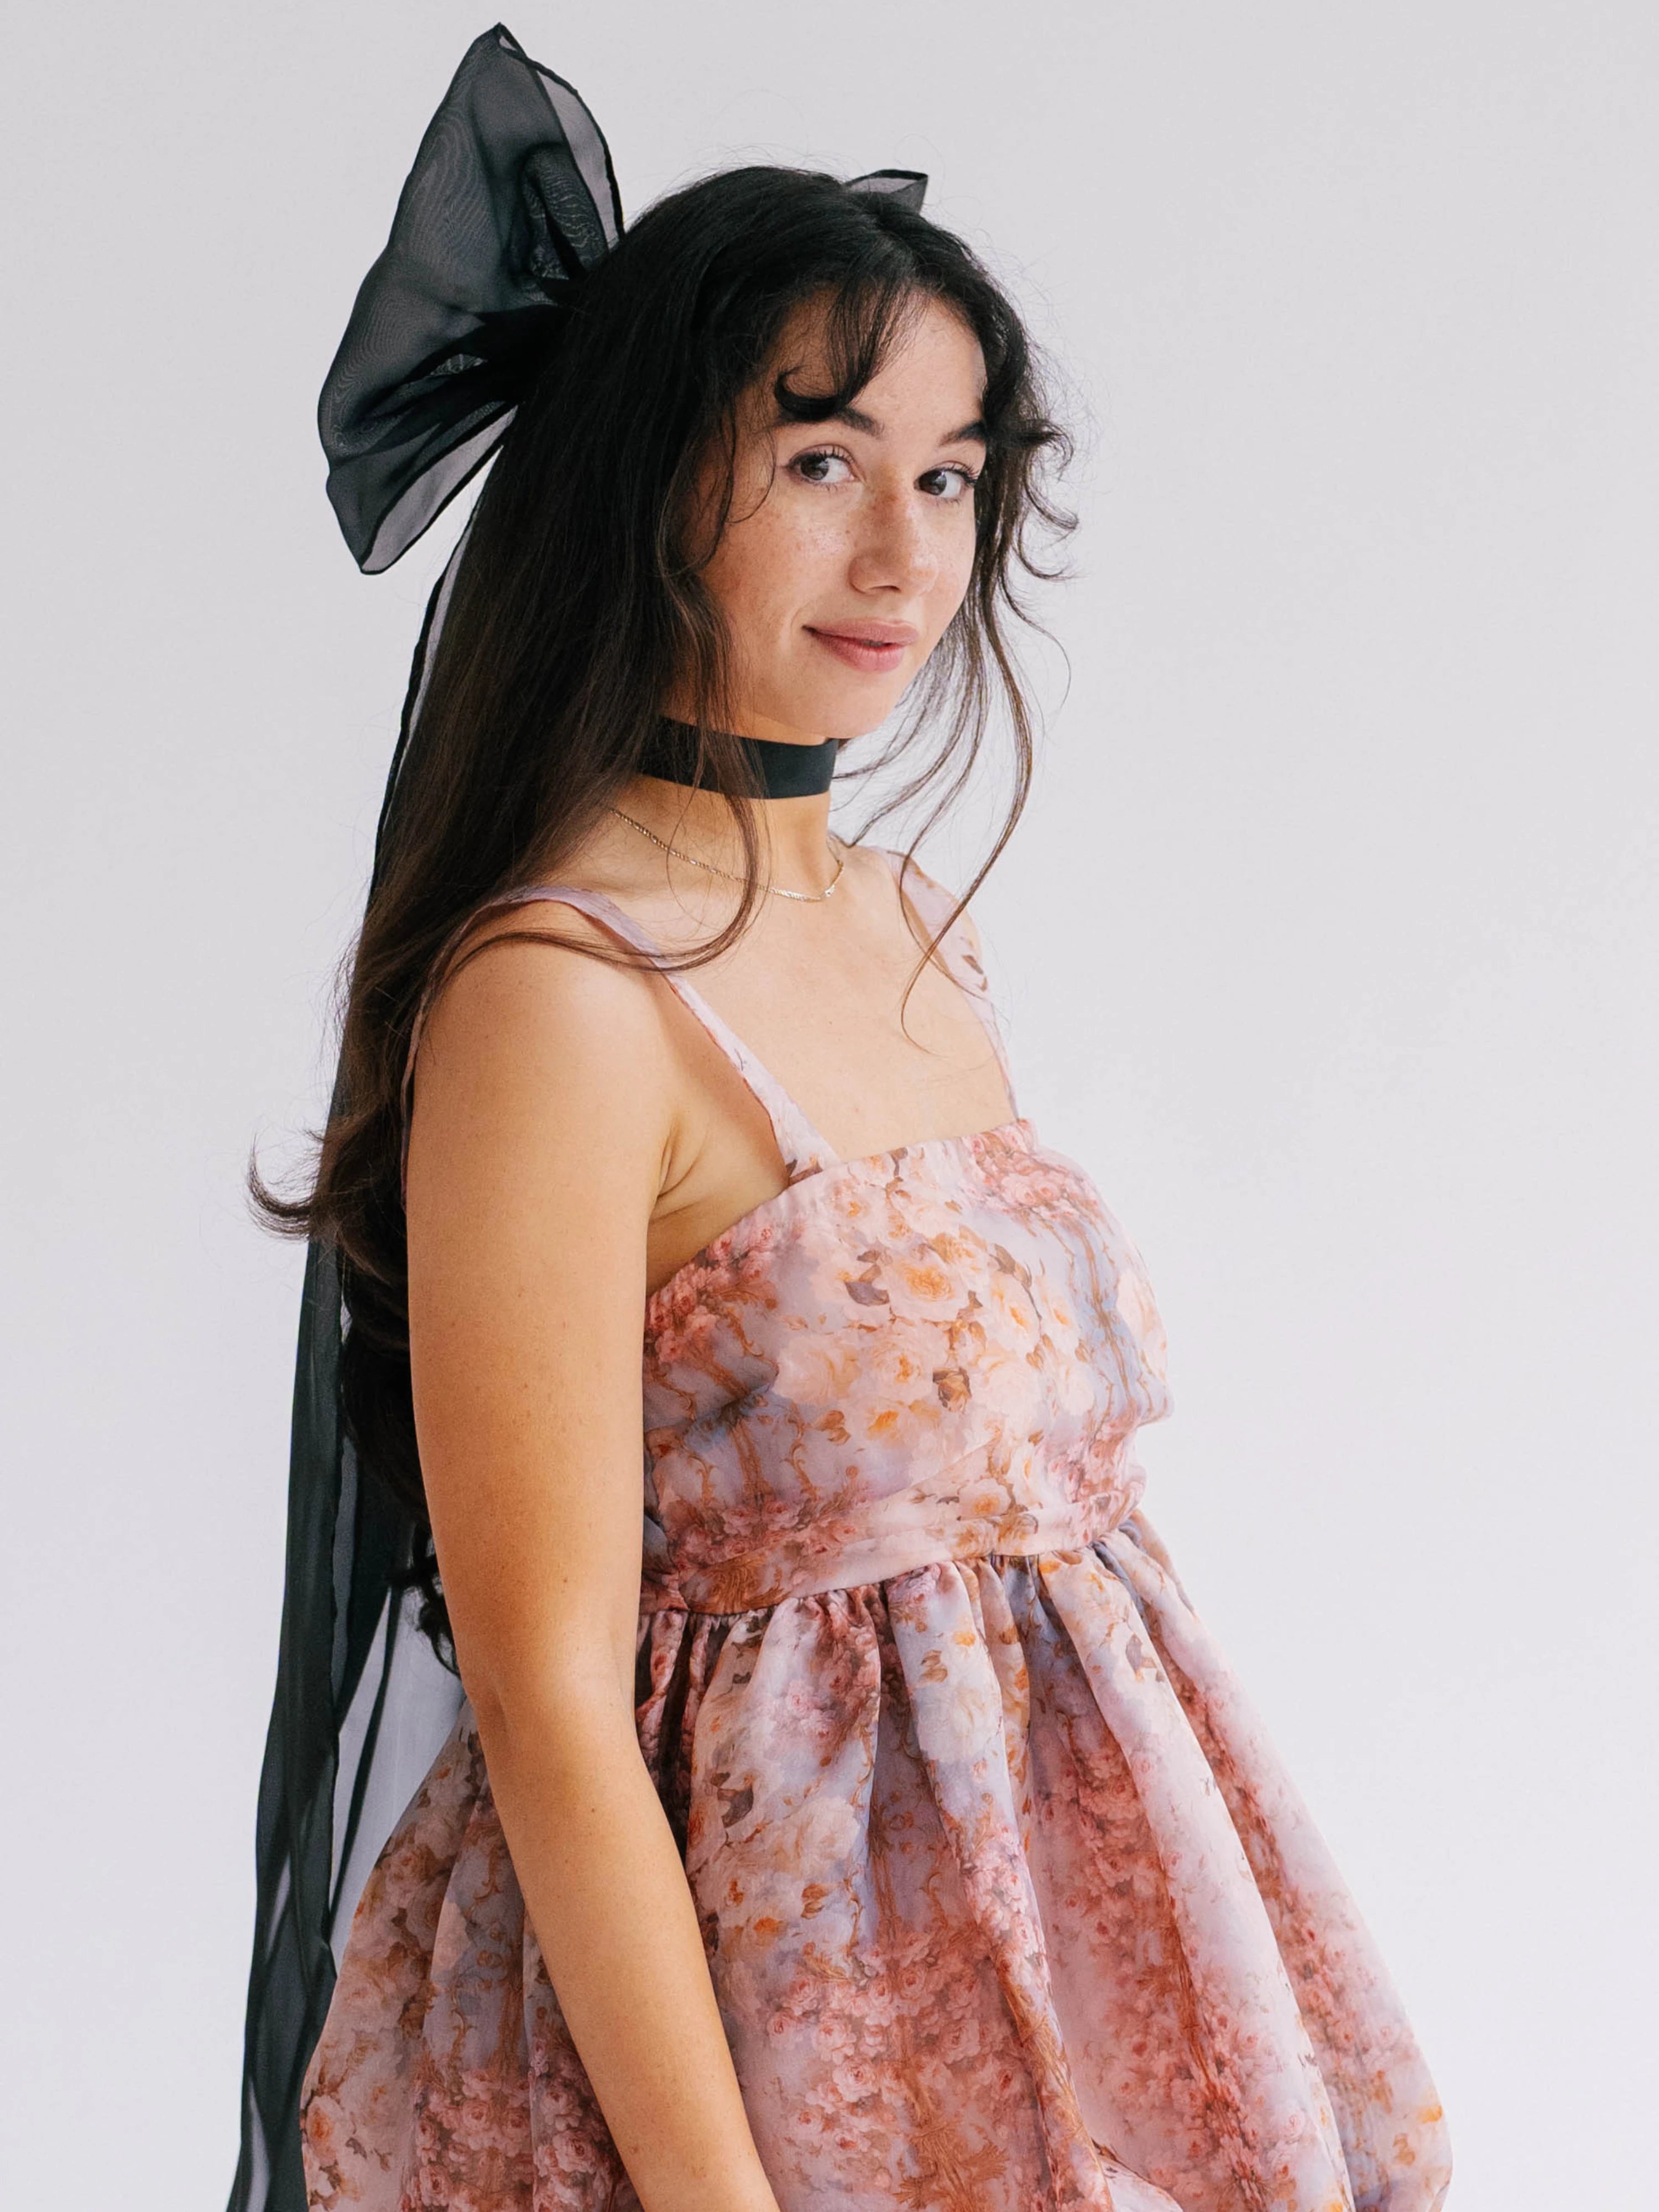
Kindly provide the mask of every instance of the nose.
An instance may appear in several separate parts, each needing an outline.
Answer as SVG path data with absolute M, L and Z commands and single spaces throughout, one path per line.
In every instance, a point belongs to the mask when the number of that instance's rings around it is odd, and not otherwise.
M 860 592 L 892 594 L 907 599 L 922 596 L 929 589 L 939 574 L 939 558 L 924 495 L 910 489 L 895 489 L 871 500 L 863 510 L 848 580 Z

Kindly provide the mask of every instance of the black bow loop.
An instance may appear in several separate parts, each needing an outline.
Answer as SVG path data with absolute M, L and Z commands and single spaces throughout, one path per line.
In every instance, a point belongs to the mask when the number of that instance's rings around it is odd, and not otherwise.
M 328 492 L 349 546 L 362 569 L 375 573 L 395 562 L 487 459 L 505 431 L 575 283 L 613 246 L 622 228 L 622 210 L 604 137 L 574 88 L 530 58 L 499 23 L 471 46 L 424 137 L 399 201 L 386 246 L 365 278 L 321 396 L 318 422 L 330 467 Z
M 884 169 L 866 173 L 848 181 L 847 189 L 856 191 L 891 196 L 911 212 L 919 214 L 922 211 L 928 180 L 926 173 L 896 169 Z

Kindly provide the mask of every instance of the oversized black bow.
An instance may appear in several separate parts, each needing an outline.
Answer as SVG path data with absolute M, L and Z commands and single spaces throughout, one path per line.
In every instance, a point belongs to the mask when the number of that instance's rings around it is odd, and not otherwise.
M 607 146 L 586 107 L 570 85 L 531 59 L 500 23 L 471 45 L 422 141 L 400 197 L 387 245 L 366 276 L 320 397 L 319 426 L 330 466 L 327 489 L 349 548 L 363 570 L 375 573 L 393 563 L 482 464 L 503 434 L 546 338 L 547 319 L 569 286 L 616 242 L 623 221 Z
M 572 286 L 615 245 L 623 228 L 622 207 L 605 137 L 572 86 L 529 57 L 500 23 L 471 44 L 422 140 L 400 198 L 387 245 L 366 276 L 321 394 L 318 422 L 330 467 L 326 489 L 349 546 L 362 570 L 375 574 L 395 562 L 494 451 L 535 373 Z M 919 210 L 927 179 L 916 173 L 884 170 L 852 180 L 849 189 L 890 192 Z

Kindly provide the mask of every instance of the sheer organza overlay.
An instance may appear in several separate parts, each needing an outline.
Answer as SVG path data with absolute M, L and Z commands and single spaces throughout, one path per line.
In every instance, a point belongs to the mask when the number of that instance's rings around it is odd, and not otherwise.
M 726 1232 L 653 1296 L 644 1314 L 645 1511 L 637 1718 L 644 1754 L 680 1839 L 751 2123 L 783 2212 L 1050 2212 L 1085 2205 L 1103 2212 L 1431 2212 L 1443 2198 L 1448 2160 L 1438 2102 L 1385 1972 L 1320 1839 L 1143 1515 L 1135 1432 L 1167 1410 L 1162 1332 L 1140 1259 L 1079 1169 L 1041 1146 L 1028 1122 L 844 1161 L 682 979 L 670 978 L 771 1112 L 792 1183 Z M 519 1892 L 470 1709 L 465 1709 L 363 1891 L 307 2085 L 304 2139 L 313 2205 L 404 2212 L 593 2212 L 636 2203 L 562 2020 Z M 629 939 L 644 943 L 627 917 L 592 893 L 551 890 Z M 946 951 L 976 995 L 983 981 L 959 937 Z M 942 924 L 951 902 L 923 880 L 924 920 Z

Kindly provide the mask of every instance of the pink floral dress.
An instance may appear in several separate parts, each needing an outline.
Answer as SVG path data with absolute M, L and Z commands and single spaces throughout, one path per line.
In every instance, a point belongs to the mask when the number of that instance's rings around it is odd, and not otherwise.
M 1168 1410 L 1162 1331 L 1139 1255 L 1079 1167 L 1041 1146 L 1027 1121 L 843 1161 L 684 980 L 670 979 L 769 1110 L 792 1183 L 723 1233 L 648 1299 L 644 1319 L 644 1575 L 639 1633 L 639 1741 L 678 1834 L 754 2134 L 782 2212 L 1431 2212 L 1443 2202 L 1449 2165 L 1440 2105 L 1388 1977 L 1309 1817 L 1142 1513 L 1134 1431 Z M 465 1709 L 363 1891 L 304 2099 L 310 2203 L 387 2212 L 622 2212 L 636 2206 L 526 1921 L 470 1709 Z M 526 896 L 568 902 L 648 952 L 637 926 L 598 894 L 548 887 Z M 983 976 L 957 936 L 944 957 L 985 1010 Z M 936 927 L 950 902 L 924 878 L 915 901 Z

